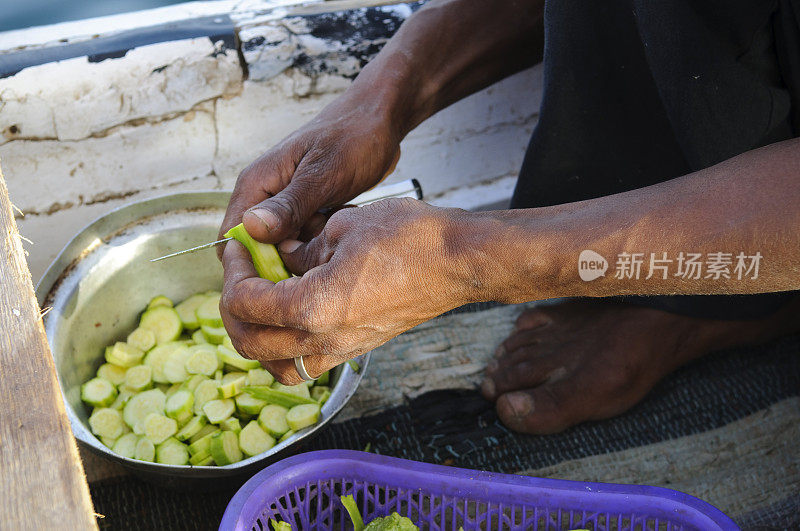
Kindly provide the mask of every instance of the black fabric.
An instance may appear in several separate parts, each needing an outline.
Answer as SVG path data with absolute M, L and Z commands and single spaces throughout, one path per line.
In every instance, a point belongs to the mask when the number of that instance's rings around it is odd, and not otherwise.
M 632 0 L 613 2 L 574 2 L 558 0 L 545 2 L 544 90 L 539 122 L 532 136 L 511 204 L 512 208 L 540 207 L 594 198 L 644 187 L 706 168 L 735 155 L 800 134 L 800 0 Z M 758 317 L 772 313 L 789 298 L 789 294 L 766 294 L 743 298 L 653 297 L 637 301 L 670 311 L 713 318 L 734 319 Z
M 367 444 L 378 453 L 426 462 L 501 472 L 512 472 L 534 469 L 573 459 L 627 449 L 708 431 L 764 409 L 781 400 L 800 394 L 800 335 L 757 347 L 745 348 L 709 356 L 677 371 L 657 385 L 645 400 L 623 415 L 606 421 L 586 423 L 556 435 L 528 436 L 510 432 L 498 420 L 491 403 L 484 400 L 476 390 L 448 390 L 431 392 L 373 416 L 354 419 L 327 427 L 305 450 L 330 449 L 364 449 Z M 144 483 L 132 476 L 93 483 L 90 487 L 96 511 L 106 517 L 97 521 L 101 528 L 120 530 L 133 529 L 216 529 L 226 506 L 235 489 L 205 494 L 176 492 Z M 785 503 L 773 509 L 763 508 L 746 516 L 742 524 L 793 528 L 800 523 L 800 511 L 788 511 Z

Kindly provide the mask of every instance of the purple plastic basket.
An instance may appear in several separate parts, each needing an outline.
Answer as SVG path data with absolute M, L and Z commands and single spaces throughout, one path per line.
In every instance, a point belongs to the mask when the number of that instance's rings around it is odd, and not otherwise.
M 410 518 L 423 530 L 491 530 L 508 529 L 533 530 L 604 529 L 627 530 L 734 530 L 739 529 L 732 520 L 712 505 L 684 493 L 659 487 L 581 482 L 492 473 L 427 464 L 355 451 L 327 450 L 306 453 L 287 458 L 264 469 L 244 484 L 228 505 L 220 526 L 220 530 L 271 531 L 268 521 L 272 518 L 292 523 L 295 531 L 353 529 L 338 496 L 353 493 L 366 522 L 395 511 Z

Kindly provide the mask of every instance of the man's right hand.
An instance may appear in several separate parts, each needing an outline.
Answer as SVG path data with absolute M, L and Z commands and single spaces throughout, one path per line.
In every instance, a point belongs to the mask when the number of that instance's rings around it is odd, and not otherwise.
M 260 241 L 273 243 L 296 237 L 320 208 L 339 206 L 372 187 L 393 169 L 399 157 L 401 135 L 393 129 L 391 121 L 381 110 L 380 101 L 372 105 L 355 90 L 348 90 L 344 95 L 329 105 L 311 121 L 254 161 L 238 177 L 220 232 L 220 238 L 230 228 L 242 222 L 250 235 Z M 221 258 L 224 247 L 219 245 L 218 252 Z

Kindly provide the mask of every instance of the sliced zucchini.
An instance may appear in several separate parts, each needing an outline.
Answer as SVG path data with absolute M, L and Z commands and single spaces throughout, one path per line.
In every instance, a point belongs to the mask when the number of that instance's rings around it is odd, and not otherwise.
M 219 423 L 220 429 L 224 431 L 229 431 L 240 432 L 242 428 L 239 419 L 235 417 L 229 417 Z
M 239 446 L 243 453 L 248 457 L 260 454 L 267 451 L 275 445 L 275 439 L 263 430 L 256 421 L 252 421 L 244 427 L 239 434 Z
M 315 381 L 315 385 L 326 386 L 329 384 L 330 375 L 330 371 L 326 371 L 318 377 Z
M 115 440 L 123 434 L 123 422 L 122 417 L 118 410 L 110 408 L 99 408 L 94 410 L 88 421 L 91 429 L 94 434 L 100 437 Z
M 290 411 L 286 408 L 278 405 L 271 404 L 264 407 L 261 411 L 258 418 L 258 422 L 262 429 L 274 437 L 281 437 L 291 429 L 286 421 L 286 414 Z
M 160 389 L 152 389 L 132 396 L 125 405 L 123 411 L 123 419 L 127 425 L 137 431 L 137 427 L 149 414 L 154 413 L 164 414 L 166 400 L 166 396 Z
M 202 458 L 197 458 L 200 456 L 192 456 L 190 459 L 190 464 L 193 466 L 212 466 L 215 464 L 213 458 L 210 454 L 202 456 Z
M 156 337 L 153 331 L 146 328 L 138 327 L 128 335 L 127 340 L 128 344 L 141 350 L 145 353 L 154 347 L 156 343 Z
M 207 424 L 195 435 L 189 438 L 189 443 L 191 444 L 204 437 L 217 432 L 221 431 L 218 426 L 211 424 Z
M 152 383 L 152 367 L 145 365 L 138 365 L 128 369 L 125 376 L 124 387 L 132 391 L 139 392 L 151 387 Z
M 207 342 L 212 344 L 217 345 L 221 344 L 224 338 L 227 337 L 227 332 L 224 327 L 212 327 L 205 325 L 201 325 L 201 330 Z
M 186 441 L 198 433 L 206 424 L 206 418 L 201 415 L 194 416 L 176 433 L 175 438 L 180 441 Z
M 210 454 L 210 449 L 211 441 L 212 437 L 222 430 L 216 429 L 215 431 L 207 434 L 193 442 L 189 445 L 188 450 L 191 455 L 204 454 Z
M 203 412 L 210 423 L 217 424 L 224 420 L 232 415 L 235 409 L 235 402 L 231 399 L 217 399 L 206 402 L 203 406 Z
M 144 436 L 156 445 L 160 444 L 177 433 L 178 429 L 177 422 L 173 419 L 165 416 L 159 413 L 151 413 L 145 418 L 143 423 L 144 431 Z
M 201 294 L 194 294 L 174 307 L 186 329 L 195 329 L 200 326 L 195 312 L 202 303 L 206 301 L 207 297 Z
M 269 372 L 262 368 L 256 368 L 248 371 L 248 376 L 247 385 L 254 386 L 271 386 L 274 382 L 274 378 Z
M 147 353 L 143 363 L 151 367 L 153 381 L 157 383 L 170 383 L 166 378 L 163 370 L 165 362 L 173 351 L 177 349 L 188 348 L 180 342 L 169 342 L 157 346 Z
M 127 458 L 134 458 L 137 444 L 140 437 L 133 433 L 127 433 L 119 437 L 115 442 L 112 449 L 117 454 Z
M 114 403 L 118 393 L 117 389 L 107 380 L 96 377 L 81 385 L 81 397 L 84 402 L 94 407 L 105 407 Z
M 107 362 L 123 367 L 129 368 L 139 364 L 144 356 L 144 352 L 143 351 L 124 342 L 117 342 L 114 346 L 109 349 L 106 349 L 105 356 Z
M 250 360 L 243 357 L 237 352 L 228 348 L 222 344 L 217 347 L 217 354 L 221 362 L 241 371 L 249 371 L 249 370 L 262 368 L 260 362 L 254 360 Z
M 148 439 L 144 437 L 140 437 L 137 442 L 134 454 L 134 458 L 139 460 L 153 462 L 155 459 L 155 445 Z
M 296 432 L 293 430 L 289 430 L 282 436 L 280 438 L 277 442 L 281 443 L 291 438 Z
M 202 375 L 196 374 L 189 377 L 182 385 L 181 383 L 181 388 L 194 392 L 198 385 L 204 381 L 210 380 L 209 378 Z
M 203 407 L 206 403 L 219 397 L 219 392 L 218 390 L 219 382 L 215 380 L 207 380 L 200 383 L 194 390 L 194 412 L 197 416 L 203 414 Z
M 267 404 L 267 402 L 246 393 L 241 393 L 236 396 L 235 399 L 237 411 L 247 415 L 258 415 Z
M 158 463 L 174 465 L 186 465 L 189 461 L 188 447 L 174 438 L 170 437 L 159 444 L 156 450 L 156 460 Z
M 159 295 L 154 297 L 150 300 L 146 309 L 150 309 L 161 306 L 171 308 L 173 307 L 173 301 L 169 298 L 163 295 Z
M 189 390 L 181 389 L 176 392 L 166 400 L 165 409 L 166 415 L 181 423 L 187 422 L 193 415 L 194 396 Z
M 230 398 L 240 394 L 246 385 L 247 379 L 247 374 L 242 372 L 233 372 L 224 375 L 218 390 L 221 398 Z
M 192 341 L 197 345 L 206 344 L 210 344 L 206 338 L 202 330 L 198 329 L 192 335 Z
M 194 346 L 189 348 L 190 354 L 185 363 L 185 369 L 188 374 L 201 374 L 210 377 L 222 366 L 216 352 L 215 348 L 208 344 Z
M 197 319 L 201 326 L 204 326 L 216 328 L 223 327 L 223 322 L 221 317 L 219 308 L 220 300 L 220 296 L 215 296 L 211 297 L 208 297 L 197 307 L 196 312 Z
M 237 433 L 230 431 L 222 431 L 211 436 L 210 451 L 211 455 L 216 463 L 221 466 L 232 464 L 241 460 L 243 456 L 240 448 Z
M 156 344 L 161 345 L 176 340 L 180 337 L 183 327 L 181 320 L 174 308 L 163 306 L 157 306 L 147 310 L 142 315 L 140 321 L 140 327 L 152 330 L 156 338 Z
M 113 403 L 109 407 L 122 411 L 122 410 L 129 400 L 135 393 L 132 391 L 123 387 L 119 391 L 117 397 Z
M 329 399 L 331 395 L 331 391 L 329 387 L 325 386 L 314 386 L 311 390 L 311 397 L 318 402 L 321 406 Z
M 292 430 L 297 431 L 306 427 L 314 424 L 319 420 L 320 412 L 320 406 L 317 404 L 304 404 L 292 407 L 286 415 L 286 419 L 287 423 Z
M 107 380 L 115 386 L 118 386 L 124 382 L 126 372 L 127 368 L 109 363 L 105 363 L 99 367 L 96 376 Z
M 189 347 L 182 345 L 178 348 L 175 348 L 167 357 L 163 366 L 163 373 L 166 380 L 171 383 L 181 383 L 188 379 L 189 375 L 186 371 L 185 366 L 186 362 L 191 355 Z
M 291 386 L 285 385 L 279 382 L 275 382 L 270 386 L 275 390 L 295 395 L 304 398 L 310 398 L 310 394 L 309 387 L 303 383 Z

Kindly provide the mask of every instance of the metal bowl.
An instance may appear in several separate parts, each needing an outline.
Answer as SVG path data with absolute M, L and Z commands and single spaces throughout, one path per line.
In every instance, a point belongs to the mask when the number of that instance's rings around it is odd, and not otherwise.
M 264 453 L 231 465 L 208 467 L 177 466 L 146 462 L 125 458 L 114 453 L 97 439 L 88 428 L 87 420 L 90 412 L 80 399 L 80 385 L 93 376 L 102 363 L 105 346 L 124 339 L 137 325 L 139 314 L 153 296 L 163 294 L 178 302 L 196 292 L 222 288 L 222 268 L 213 248 L 154 263 L 150 259 L 215 239 L 230 196 L 228 192 L 211 191 L 173 194 L 127 205 L 95 221 L 73 238 L 48 269 L 35 291 L 41 308 L 52 307 L 43 320 L 54 359 L 58 377 L 75 437 L 91 450 L 126 467 L 143 478 L 182 489 L 207 490 L 227 487 L 241 482 L 265 466 L 295 452 L 337 414 L 354 394 L 369 360 L 369 353 L 356 359 L 362 368 L 357 374 L 346 364 L 333 370 L 331 375 L 332 395 L 322 408 L 321 420 Z

